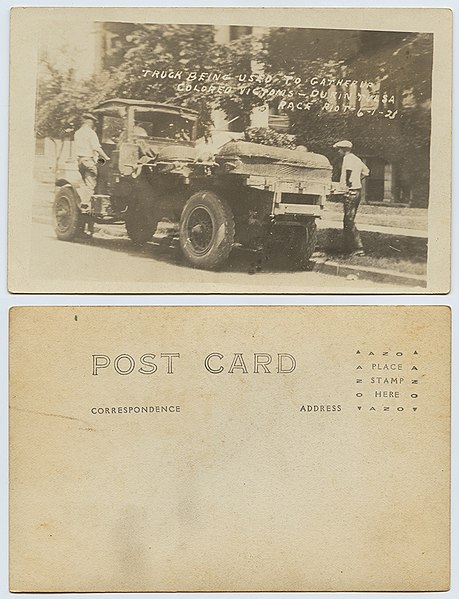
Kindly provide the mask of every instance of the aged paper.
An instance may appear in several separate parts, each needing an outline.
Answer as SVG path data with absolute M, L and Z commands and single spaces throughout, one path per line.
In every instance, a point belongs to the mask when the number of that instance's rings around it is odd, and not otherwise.
M 13 308 L 10 315 L 10 589 L 17 592 L 178 591 L 441 591 L 449 587 L 450 310 L 446 307 L 36 307 Z
M 373 9 L 105 8 L 14 8 L 11 17 L 10 154 L 9 173 L 9 290 L 18 293 L 448 293 L 450 281 L 452 14 L 449 9 Z

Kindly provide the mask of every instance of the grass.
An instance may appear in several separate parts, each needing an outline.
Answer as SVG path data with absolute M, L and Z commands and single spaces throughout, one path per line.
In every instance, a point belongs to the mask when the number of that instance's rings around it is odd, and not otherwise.
M 335 260 L 342 264 L 347 264 L 393 270 L 412 274 L 425 275 L 427 267 L 427 240 L 422 238 L 390 235 L 381 233 L 362 231 L 361 236 L 366 254 L 365 256 L 350 256 L 343 255 L 342 242 L 342 231 L 330 229 L 319 230 L 318 250 L 325 253 L 330 259 Z
M 411 208 L 391 206 L 376 206 L 361 204 L 358 211 L 356 221 L 358 227 L 358 223 L 399 228 L 403 228 L 427 231 L 428 219 L 428 210 L 419 208 Z M 327 219 L 335 221 L 342 220 L 343 207 L 341 202 L 333 201 L 328 201 L 325 206 L 323 217 L 326 222 Z

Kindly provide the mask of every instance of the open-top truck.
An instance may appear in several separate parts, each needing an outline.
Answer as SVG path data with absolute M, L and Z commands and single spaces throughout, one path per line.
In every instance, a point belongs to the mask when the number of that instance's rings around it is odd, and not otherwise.
M 305 268 L 316 246 L 316 220 L 320 215 L 331 184 L 331 166 L 326 157 L 300 148 L 293 150 L 236 140 L 230 141 L 214 152 L 204 144 L 196 143 L 196 124 L 198 115 L 195 111 L 177 106 L 129 99 L 112 99 L 99 104 L 94 111 L 98 119 L 97 132 L 103 148 L 111 160 L 98 165 L 99 174 L 97 186 L 89 204 L 82 202 L 78 189 L 83 183 L 77 171 L 73 176 L 64 173 L 56 180 L 56 193 L 53 209 L 56 236 L 63 240 L 71 240 L 87 231 L 91 234 L 95 224 L 124 224 L 131 241 L 141 244 L 154 240 L 171 242 L 176 238 L 187 261 L 196 268 L 217 269 L 225 263 L 233 247 L 237 246 L 265 252 L 269 255 L 282 254 L 298 268 Z

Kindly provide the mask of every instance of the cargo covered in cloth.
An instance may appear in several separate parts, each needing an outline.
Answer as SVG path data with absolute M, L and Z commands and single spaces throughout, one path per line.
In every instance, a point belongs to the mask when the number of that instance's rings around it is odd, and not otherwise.
M 266 177 L 273 177 L 282 180 L 308 183 L 312 181 L 330 184 L 332 168 L 328 160 L 325 156 L 300 149 L 293 150 L 242 141 L 230 141 L 221 148 L 215 158 L 225 172 L 243 175 L 252 175 Z

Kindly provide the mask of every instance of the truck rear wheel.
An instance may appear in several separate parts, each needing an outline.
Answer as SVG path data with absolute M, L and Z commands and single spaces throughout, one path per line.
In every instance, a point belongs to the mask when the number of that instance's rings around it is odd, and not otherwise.
M 68 241 L 72 240 L 77 237 L 82 235 L 84 228 L 84 218 L 79 209 L 77 199 L 75 193 L 71 187 L 61 187 L 57 192 L 53 206 L 53 216 L 55 232 L 58 239 Z
M 314 219 L 302 225 L 291 225 L 285 224 L 279 225 L 275 225 L 270 237 L 268 244 L 268 258 L 272 266 L 276 268 L 282 268 L 289 267 L 298 270 L 304 270 L 308 268 L 310 259 L 317 245 L 317 227 Z
M 303 227 L 294 227 L 297 229 L 291 239 L 290 243 L 287 248 L 287 254 L 292 265 L 299 270 L 303 270 L 307 268 L 311 257 L 315 250 L 317 243 L 317 226 L 315 220 L 312 220 Z
M 216 194 L 209 191 L 201 191 L 192 195 L 187 202 L 182 212 L 180 223 L 180 243 L 182 251 L 185 257 L 193 266 L 210 270 L 219 268 L 228 258 L 233 245 L 235 234 L 235 226 L 233 213 L 227 202 Z
M 134 180 L 131 192 L 132 196 L 128 208 L 125 222 L 127 233 L 132 242 L 137 245 L 143 245 L 151 240 L 156 230 L 159 221 L 157 204 L 158 202 L 157 194 L 144 175 L 142 175 L 138 178 Z
M 150 211 L 141 206 L 136 206 L 129 209 L 126 218 L 125 224 L 127 233 L 132 242 L 137 245 L 143 245 L 151 240 L 156 230 L 158 222 L 158 219 L 153 216 Z

